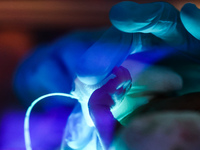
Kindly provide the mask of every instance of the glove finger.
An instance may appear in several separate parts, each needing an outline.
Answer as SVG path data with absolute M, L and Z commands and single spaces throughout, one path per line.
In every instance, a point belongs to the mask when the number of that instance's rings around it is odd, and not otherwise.
M 168 3 L 162 2 L 156 2 L 152 3 L 140 4 L 133 2 L 125 1 L 114 5 L 110 11 L 110 19 L 112 24 L 117 28 L 122 31 L 130 33 L 142 32 L 143 33 L 151 33 L 158 37 L 162 39 L 169 44 L 174 45 L 180 44 L 184 43 L 186 39 L 184 35 L 185 31 L 181 22 L 179 18 L 179 11 L 174 7 Z
M 124 33 L 120 31 L 113 27 L 112 27 L 107 30 L 102 37 L 85 52 L 79 61 L 77 65 L 77 74 L 80 81 L 86 84 L 93 85 L 91 84 L 96 84 L 103 80 L 112 70 L 115 66 L 119 66 L 126 58 L 129 55 L 130 51 L 130 47 L 132 40 L 132 34 L 130 34 Z
M 192 34 L 196 39 L 200 40 L 200 31 L 199 33 L 200 29 L 200 9 L 197 8 L 195 4 L 190 3 L 186 3 L 188 4 L 185 4 L 181 10 L 180 14 L 181 20 L 184 26 L 190 34 Z

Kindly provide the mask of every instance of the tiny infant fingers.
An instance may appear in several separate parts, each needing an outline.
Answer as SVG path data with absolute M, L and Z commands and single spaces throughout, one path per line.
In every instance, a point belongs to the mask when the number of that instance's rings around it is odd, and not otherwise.
M 131 76 L 128 70 L 125 68 L 121 66 L 119 67 L 115 67 L 112 71 L 113 74 L 117 76 L 115 77 L 118 78 L 123 82 L 123 81 L 127 81 L 130 80 L 131 82 Z
M 91 96 L 89 100 L 88 107 L 89 105 L 89 108 L 98 106 L 100 105 L 112 107 L 110 106 L 114 105 L 114 101 L 112 99 L 111 95 L 107 93 L 104 89 L 100 88 L 100 89 L 95 90 Z
M 131 76 L 128 70 L 125 68 L 121 66 L 119 68 L 115 67 L 113 70 L 113 74 L 117 75 L 116 76 L 116 80 L 117 78 L 119 82 L 120 82 L 118 86 L 115 88 L 117 89 L 121 88 L 122 86 L 124 90 L 125 89 L 129 88 L 132 82 Z
M 131 82 L 131 77 L 129 72 L 126 68 L 119 66 L 121 67 L 115 67 L 112 72 L 115 76 L 116 74 L 116 77 L 112 79 L 111 79 L 104 85 L 100 88 L 100 89 L 105 91 L 110 94 L 112 94 L 116 93 L 116 91 L 122 87 L 123 87 L 123 89 L 127 87 L 125 86 L 130 86 Z
M 116 77 L 112 79 L 111 78 L 108 82 L 98 89 L 94 91 L 90 98 L 89 103 L 89 107 L 99 105 L 109 106 L 109 107 L 113 106 L 116 102 L 116 101 L 121 100 L 126 92 L 130 89 L 131 85 L 131 77 L 129 72 L 126 68 L 122 67 L 115 67 L 112 73 L 116 75 Z

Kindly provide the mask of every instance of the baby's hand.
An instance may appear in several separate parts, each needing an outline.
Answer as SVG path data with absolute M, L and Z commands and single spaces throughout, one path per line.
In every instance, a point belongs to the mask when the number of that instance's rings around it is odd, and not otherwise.
M 112 72 L 112 73 L 117 76 L 113 79 L 110 79 L 107 83 L 100 88 L 94 91 L 89 100 L 88 106 L 89 108 L 90 115 L 99 134 L 102 145 L 105 149 L 108 149 L 113 139 L 117 126 L 117 122 L 113 116 L 109 108 L 116 104 L 119 99 L 121 99 L 122 95 L 128 90 L 131 84 L 131 77 L 127 69 L 123 67 L 118 67 L 120 68 L 115 67 Z M 112 100 L 114 96 L 116 99 Z
M 121 66 L 119 67 L 115 67 L 112 72 L 116 77 L 112 79 L 111 79 L 104 85 L 100 88 L 94 91 L 90 98 L 89 102 L 89 106 L 103 105 L 106 106 L 111 107 L 117 103 L 122 100 L 126 92 L 130 89 L 132 81 L 131 78 L 129 71 L 125 68 Z

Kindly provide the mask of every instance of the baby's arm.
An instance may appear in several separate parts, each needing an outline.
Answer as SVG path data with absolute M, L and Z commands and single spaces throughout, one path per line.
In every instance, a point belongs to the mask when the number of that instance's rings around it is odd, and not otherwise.
M 129 89 L 131 82 L 130 74 L 129 74 L 128 70 L 123 67 L 118 67 L 120 68 L 114 68 L 113 70 L 113 74 L 117 75 L 116 76 L 115 78 L 110 80 L 104 85 L 100 88 L 95 91 L 94 91 L 89 100 L 89 109 L 91 117 L 94 123 L 96 128 L 97 128 L 101 143 L 105 149 L 108 149 L 111 143 L 114 136 L 116 130 L 119 124 L 115 118 L 113 116 L 110 110 L 111 107 L 116 104 L 117 101 L 121 99 L 126 91 Z

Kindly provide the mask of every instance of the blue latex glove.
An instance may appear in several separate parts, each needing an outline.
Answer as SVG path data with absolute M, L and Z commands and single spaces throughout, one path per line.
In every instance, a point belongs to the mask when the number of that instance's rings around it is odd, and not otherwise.
M 185 4 L 181 10 L 180 14 L 181 18 L 181 22 L 182 21 L 184 26 L 187 30 L 188 31 L 196 38 L 199 40 L 200 40 L 200 32 L 199 34 L 200 28 L 200 10 L 194 5 L 196 4 L 188 3 L 186 4 Z
M 199 49 L 200 43 L 197 39 L 190 35 L 183 26 L 182 21 L 186 27 L 187 17 L 189 15 L 187 10 L 192 8 L 184 6 L 181 12 L 182 23 L 178 11 L 171 5 L 167 3 L 159 2 L 143 4 L 139 4 L 126 1 L 128 2 L 122 2 L 114 6 L 113 7 L 110 12 L 110 19 L 113 25 L 112 27 L 105 32 L 105 30 L 98 31 L 82 32 L 73 33 L 59 40 L 53 44 L 46 45 L 41 47 L 28 57 L 22 64 L 15 75 L 15 80 L 14 84 L 16 92 L 23 101 L 31 101 L 44 94 L 52 92 L 65 92 L 69 93 L 72 89 L 73 81 L 77 76 L 84 84 L 96 84 L 102 81 L 105 77 L 109 75 L 112 69 L 116 66 L 120 66 L 125 59 L 131 54 L 140 54 L 142 52 L 147 52 L 148 57 L 143 54 L 138 57 L 144 56 L 140 60 L 145 61 L 147 57 L 154 59 L 153 63 L 158 61 L 164 57 L 171 57 L 172 53 L 178 53 L 177 55 L 182 57 L 184 55 L 183 61 L 192 59 L 196 62 L 198 62 L 200 57 Z M 159 54 L 152 50 L 160 51 Z M 191 26 L 196 24 L 191 22 Z M 136 55 L 134 59 L 138 59 Z
M 41 45 L 32 50 L 27 56 L 21 63 L 17 69 L 14 78 L 14 88 L 19 98 L 28 106 L 35 99 L 45 94 L 54 92 L 58 92 L 69 93 L 73 88 L 73 82 L 76 77 L 75 68 L 77 62 L 85 51 L 100 37 L 105 30 L 104 29 L 97 31 L 89 31 L 85 32 L 85 31 L 74 32 L 58 40 L 51 44 L 47 44 Z M 48 105 L 53 106 L 59 102 L 67 104 L 72 106 L 77 102 L 70 99 L 66 100 L 66 98 L 59 98 L 62 100 L 56 101 L 49 101 L 44 103 L 43 107 L 46 107 Z M 54 97 L 48 99 L 55 99 Z
M 128 55 L 141 52 L 155 50 L 166 51 L 173 51 L 166 54 L 167 58 L 172 53 L 183 53 L 177 55 L 186 55 L 192 59 L 196 59 L 199 60 L 200 56 L 199 50 L 200 42 L 189 33 L 192 29 L 193 31 L 193 28 L 187 28 L 187 17 L 188 13 L 183 13 L 188 9 L 192 9 L 187 7 L 188 4 L 182 9 L 181 14 L 181 20 L 180 17 L 180 12 L 174 7 L 168 3 L 160 2 L 151 3 L 143 4 L 138 4 L 134 2 L 125 1 L 113 6 L 110 12 L 110 19 L 113 26 L 105 32 L 101 38 L 86 51 L 83 55 L 78 63 L 77 72 L 78 78 L 83 82 L 87 84 L 95 84 L 99 82 L 108 75 L 115 66 L 119 66 L 126 59 Z M 200 24 L 195 25 L 195 22 L 190 21 L 190 26 L 197 26 Z M 186 29 L 184 28 L 183 23 L 186 27 Z M 194 30 L 199 28 L 195 27 Z M 198 16 L 196 14 L 192 16 Z M 156 62 L 160 58 L 157 58 Z M 199 33 L 195 32 L 197 34 Z

